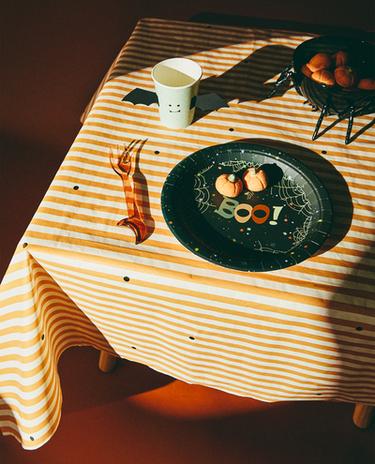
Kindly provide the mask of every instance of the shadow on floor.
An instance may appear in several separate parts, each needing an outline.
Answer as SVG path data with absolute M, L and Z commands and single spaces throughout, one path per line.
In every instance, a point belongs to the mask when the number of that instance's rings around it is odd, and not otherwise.
M 146 367 L 127 362 L 112 374 L 101 374 L 96 367 L 97 351 L 86 348 L 68 350 L 62 357 L 60 371 L 63 384 L 64 402 L 62 419 L 56 434 L 48 443 L 38 450 L 25 452 L 13 438 L 0 438 L 0 454 L 7 464 L 77 464 L 83 461 L 94 464 L 106 462 L 112 464 L 187 464 L 193 462 L 197 464 L 333 464 L 372 464 L 374 456 L 373 446 L 374 426 L 367 430 L 358 430 L 351 422 L 352 405 L 342 403 L 312 402 L 295 402 L 263 403 L 247 398 L 238 397 L 207 388 L 175 381 Z

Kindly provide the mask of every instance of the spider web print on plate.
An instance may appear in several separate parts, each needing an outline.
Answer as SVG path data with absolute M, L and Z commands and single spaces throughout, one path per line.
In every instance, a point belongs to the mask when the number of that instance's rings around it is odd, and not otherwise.
M 308 235 L 309 230 L 312 222 L 312 216 L 306 218 L 302 227 L 298 227 L 292 234 L 293 238 L 293 246 L 286 250 L 280 250 L 261 245 L 263 244 L 258 240 L 254 245 L 254 250 L 275 254 L 287 254 L 291 253 L 293 255 L 293 250 L 297 248 L 305 240 Z M 294 256 L 290 256 L 291 260 Z
M 304 241 L 308 235 L 309 231 L 312 221 L 312 216 L 306 218 L 302 226 L 297 228 L 292 234 L 293 239 L 293 243 L 292 247 L 286 250 L 281 250 L 265 246 L 258 240 L 254 245 L 254 250 L 275 254 L 288 254 L 292 252 L 292 255 L 294 249 L 298 248 L 299 245 L 304 242 Z M 293 260 L 292 256 L 291 257 Z
M 194 179 L 194 184 L 193 189 L 195 193 L 195 197 L 194 198 L 198 205 L 198 210 L 202 213 L 206 212 L 209 207 L 216 207 L 209 202 L 210 198 L 210 192 L 207 187 L 207 183 L 204 174 L 210 170 L 214 166 L 210 166 L 195 174 Z
M 302 214 L 307 217 L 311 217 L 313 213 L 311 203 L 307 198 L 305 193 L 301 186 L 299 185 L 289 177 L 283 176 L 279 184 L 272 187 L 272 190 L 278 190 L 278 194 L 283 201 L 292 209 Z
M 257 168 L 261 165 L 259 163 L 257 164 L 250 161 L 240 160 L 230 160 L 228 161 L 224 161 L 219 163 L 219 165 L 227 167 L 231 167 L 233 171 L 233 173 L 236 173 L 246 168 L 253 167 Z
M 292 235 L 294 240 L 293 243 L 293 248 L 297 246 L 303 242 L 308 235 L 309 230 L 312 222 L 312 216 L 308 216 L 304 222 L 303 226 L 301 227 L 296 228 Z

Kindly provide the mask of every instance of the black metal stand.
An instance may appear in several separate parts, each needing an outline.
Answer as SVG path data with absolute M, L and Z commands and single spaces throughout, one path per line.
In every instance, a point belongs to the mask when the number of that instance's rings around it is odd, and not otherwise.
M 313 111 L 321 110 L 320 114 L 318 119 L 311 139 L 314 141 L 320 136 L 319 131 L 326 116 L 330 114 L 336 114 L 340 120 L 348 118 L 348 124 L 345 139 L 345 144 L 347 145 L 352 142 L 351 135 L 354 121 L 354 117 L 357 115 L 367 114 L 374 111 L 374 100 L 370 98 L 364 105 L 361 101 L 359 109 L 355 105 L 351 105 L 343 112 L 338 112 L 331 103 L 331 94 L 328 94 L 325 104 L 317 106 L 313 101 L 307 100 L 307 101 L 311 106 Z M 277 91 L 286 81 L 291 80 L 297 92 L 301 95 L 306 96 L 301 90 L 300 87 L 301 82 L 297 82 L 297 76 L 293 69 L 293 65 L 288 65 L 281 73 L 273 88 L 267 98 L 273 97 L 277 92 Z M 329 128 L 322 132 L 326 132 Z
M 286 81 L 291 80 L 294 74 L 293 67 L 292 65 L 288 65 L 281 73 L 277 81 L 276 82 L 274 87 L 269 94 L 267 98 L 270 98 L 274 96 L 279 88 L 283 85 Z

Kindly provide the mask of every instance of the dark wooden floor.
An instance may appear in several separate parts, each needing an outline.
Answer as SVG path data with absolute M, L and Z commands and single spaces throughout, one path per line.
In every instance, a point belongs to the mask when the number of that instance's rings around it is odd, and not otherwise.
M 369 464 L 375 462 L 375 428 L 362 432 L 351 424 L 351 405 L 319 402 L 266 404 L 179 382 L 135 364 L 125 364 L 113 375 L 104 375 L 97 372 L 95 351 L 88 349 L 73 349 L 64 354 L 61 363 L 61 374 L 64 396 L 64 408 L 61 424 L 54 438 L 37 452 L 24 452 L 12 438 L 0 436 L 0 464 L 64 464 L 69 463 L 182 464 L 193 462 L 197 464 L 326 464 Z M 79 116 L 104 73 L 140 18 L 147 16 L 181 19 L 214 20 L 218 22 L 249 23 L 244 17 L 280 22 L 284 25 L 299 21 L 301 29 L 329 32 L 332 26 L 352 33 L 354 29 L 370 30 L 374 25 L 373 1 L 360 2 L 318 0 L 314 2 L 264 0 L 260 2 L 233 0 L 191 0 L 187 2 L 158 2 L 113 0 L 15 1 L 2 4 L 0 29 L 2 33 L 0 114 L 1 160 L 1 251 L 0 274 L 3 274 L 17 244 L 80 127 Z
M 204 387 L 189 385 L 172 379 L 138 364 L 126 362 L 112 374 L 103 374 L 96 368 L 97 354 L 93 349 L 75 348 L 64 353 L 60 365 L 60 372 L 64 397 L 62 420 L 54 437 L 38 451 L 24 451 L 11 437 L 0 437 L 0 463 L 5 464 L 228 464 L 373 464 L 375 460 L 375 427 L 365 431 L 355 428 L 351 421 L 351 404 L 320 402 L 295 402 L 265 403 L 246 398 L 237 397 Z

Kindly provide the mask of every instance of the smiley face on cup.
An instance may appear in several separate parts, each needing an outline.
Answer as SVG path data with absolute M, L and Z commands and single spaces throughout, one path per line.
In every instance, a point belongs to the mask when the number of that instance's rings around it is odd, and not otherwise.
M 181 105 L 179 104 L 176 105 L 168 104 L 169 109 L 169 113 L 177 113 L 181 112 Z M 173 107 L 174 106 L 177 108 L 173 109 Z

